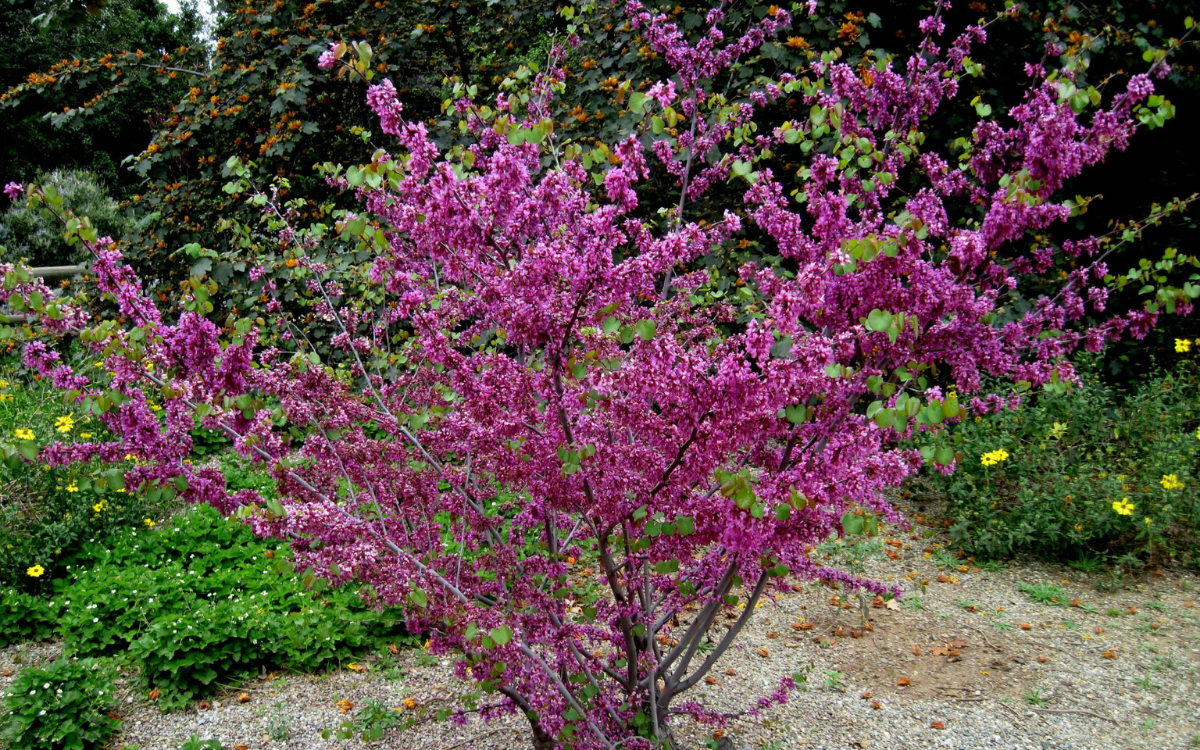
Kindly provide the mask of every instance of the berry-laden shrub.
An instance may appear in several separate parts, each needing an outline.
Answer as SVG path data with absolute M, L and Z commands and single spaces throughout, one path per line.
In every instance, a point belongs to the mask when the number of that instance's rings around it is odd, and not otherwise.
M 1171 372 L 1154 374 L 1123 395 L 1105 386 L 1093 370 L 1087 370 L 1080 385 L 1063 394 L 1046 394 L 1014 411 L 980 416 L 963 424 L 958 433 L 969 448 L 953 477 L 930 473 L 916 483 L 918 494 L 948 500 L 952 540 L 979 556 L 994 558 L 1026 551 L 1045 557 L 1070 558 L 1083 554 L 1134 554 L 1160 561 L 1181 556 L 1184 562 L 1193 560 L 1200 537 L 1200 486 L 1197 482 L 1200 454 L 1200 376 L 1194 362 L 1184 361 Z
M 24 669 L 11 683 L 5 697 L 5 711 L 0 728 L 0 737 L 10 750 L 88 750 L 105 746 L 110 736 L 122 723 L 112 710 L 116 702 L 114 681 L 116 672 L 106 659 L 61 659 L 45 667 Z
M 332 184 L 357 190 L 366 210 L 334 225 L 299 225 L 298 206 L 256 189 L 244 165 L 230 159 L 228 193 L 246 193 L 295 261 L 293 277 L 320 299 L 315 312 L 340 331 L 330 341 L 354 367 L 329 368 L 305 341 L 294 356 L 258 343 L 264 325 L 303 340 L 287 318 L 237 320 L 223 330 L 208 320 L 212 283 L 190 281 L 177 309 L 161 310 L 108 239 L 78 230 L 93 252 L 97 289 L 114 307 L 98 319 L 78 296 L 53 299 L 20 267 L 7 272 L 3 299 L 37 321 L 21 331 L 24 363 L 96 409 L 117 438 L 110 443 L 48 445 L 37 458 L 53 465 L 108 457 L 136 446 L 145 461 L 125 471 L 126 486 L 150 493 L 164 485 L 248 519 L 258 533 L 289 540 L 297 562 L 336 582 L 364 582 L 372 599 L 397 606 L 479 687 L 464 709 L 523 712 L 538 746 L 586 750 L 676 745 L 671 729 L 683 718 L 720 725 L 728 716 L 685 697 L 735 642 L 766 592 L 814 578 L 854 593 L 895 591 L 816 562 L 811 547 L 834 533 L 901 521 L 883 494 L 927 462 L 950 472 L 956 451 L 934 443 L 963 419 L 1016 405 L 1030 389 L 1062 391 L 1077 378 L 1069 353 L 1149 330 L 1162 311 L 1189 312 L 1198 288 L 1161 285 L 1140 310 L 1106 312 L 1108 288 L 1130 280 L 1107 272 L 1104 254 L 1136 237 L 1136 227 L 1105 237 L 1070 237 L 1079 202 L 1055 197 L 1066 181 L 1128 143 L 1141 122 L 1158 125 L 1171 107 L 1148 99 L 1168 65 L 1159 54 L 1115 91 L 1077 91 L 1070 82 L 1083 62 L 1063 49 L 1028 68 L 1026 100 L 997 118 L 980 106 L 978 124 L 945 155 L 923 139 L 922 126 L 967 76 L 984 75 L 968 54 L 987 34 L 975 26 L 942 47 L 940 15 L 922 21 L 920 53 L 903 62 L 884 56 L 859 66 L 816 58 L 801 78 L 783 73 L 737 101 L 721 93 L 729 70 L 792 20 L 776 7 L 741 36 L 726 36 L 720 9 L 710 10 L 693 45 L 672 19 L 628 4 L 629 22 L 675 74 L 628 98 L 638 128 L 623 141 L 587 147 L 558 136 L 546 105 L 565 86 L 560 48 L 527 88 L 477 103 L 469 86 L 455 86 L 446 102 L 474 143 L 442 151 L 404 110 L 390 81 L 372 86 L 367 100 L 399 147 L 357 167 L 327 169 Z M 236 492 L 184 461 L 197 415 L 273 472 L 280 497 Z M 374 254 L 369 294 L 351 294 L 311 255 L 332 232 L 355 237 Z M 49 344 L 77 336 L 116 374 L 98 385 L 63 361 Z M 688 208 L 716 184 L 742 193 L 719 220 L 689 220 Z M 678 197 L 665 205 L 640 201 L 652 159 L 677 180 Z M 319 65 L 361 71 L 370 50 L 333 45 Z M 806 118 L 775 121 L 769 104 L 786 96 L 802 100 Z M 765 249 L 758 263 L 731 262 L 728 249 L 754 242 Z M 705 633 L 725 614 L 733 621 L 711 651 L 700 649 Z M 786 699 L 795 682 L 786 678 L 755 710 Z M 985 376 L 1013 385 L 984 390 Z M 1183 208 L 1178 200 L 1150 218 Z

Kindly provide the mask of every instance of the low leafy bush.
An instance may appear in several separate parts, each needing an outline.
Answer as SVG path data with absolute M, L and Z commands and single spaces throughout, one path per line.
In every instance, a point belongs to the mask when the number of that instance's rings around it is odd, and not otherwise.
M 223 454 L 220 458 L 220 469 L 226 481 L 226 488 L 228 492 L 233 493 L 243 490 L 253 490 L 263 497 L 270 498 L 277 497 L 277 481 L 261 463 L 255 464 L 235 453 L 230 451 Z
M 1047 557 L 1074 559 L 1089 553 L 1196 562 L 1200 539 L 1200 472 L 1196 463 L 1200 455 L 1200 368 L 1187 360 L 1168 372 L 1159 371 L 1122 395 L 1102 383 L 1089 362 L 1082 362 L 1083 384 L 1061 394 L 1044 394 L 1017 410 L 977 417 L 961 426 L 962 445 L 978 446 L 962 453 L 957 471 L 949 478 L 932 471 L 912 484 L 919 497 L 945 497 L 953 524 L 950 534 L 955 543 L 982 557 L 1001 557 L 1024 551 Z
M 0 366 L 0 586 L 33 592 L 45 591 L 67 566 L 76 562 L 76 555 L 88 540 L 102 539 L 127 528 L 142 527 L 162 515 L 168 506 L 161 493 L 153 501 L 145 494 L 124 491 L 121 467 L 95 462 L 65 467 L 52 467 L 33 461 L 41 447 L 56 441 L 94 441 L 107 437 L 107 432 L 97 420 L 63 404 L 63 397 L 45 382 L 18 375 L 11 366 Z
M 247 678 L 267 666 L 311 671 L 379 644 L 383 641 L 415 643 L 393 612 L 376 613 L 365 605 L 355 587 L 326 588 L 324 580 L 294 571 L 285 551 L 275 552 L 276 540 L 262 540 L 235 520 L 224 519 L 211 507 L 200 506 L 178 516 L 157 530 L 130 531 L 105 544 L 85 545 L 84 554 L 90 561 L 71 570 L 55 600 L 59 631 L 71 653 L 93 656 L 123 653 L 135 664 L 145 688 L 159 688 L 164 708 L 177 708 L 210 691 L 213 681 Z
M 6 714 L 0 736 L 9 750 L 82 750 L 104 746 L 110 736 L 121 724 L 111 710 L 115 703 L 114 687 L 115 671 L 107 660 L 89 658 L 77 660 L 63 658 L 45 667 L 24 669 L 11 684 L 5 698 Z
M 0 218 L 0 258 L 7 260 L 26 258 L 30 266 L 67 265 L 82 257 L 84 251 L 78 246 L 71 248 L 64 239 L 62 223 L 52 214 L 44 209 L 28 206 L 22 202 L 15 202 Z M 117 203 L 94 173 L 83 170 L 63 169 L 37 175 L 37 183 L 52 186 L 63 199 L 63 204 L 78 214 L 88 216 L 101 234 L 119 237 L 133 226 L 122 214 Z
M 52 635 L 54 628 L 54 609 L 45 599 L 10 588 L 0 591 L 0 649 L 16 643 L 45 640 Z

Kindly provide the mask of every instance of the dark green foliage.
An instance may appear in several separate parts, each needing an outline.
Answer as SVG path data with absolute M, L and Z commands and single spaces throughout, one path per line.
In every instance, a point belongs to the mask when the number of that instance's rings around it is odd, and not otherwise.
M 1200 374 L 1194 362 L 1185 362 L 1168 372 L 1158 372 L 1125 394 L 1104 386 L 1093 369 L 1085 371 L 1083 385 L 1060 395 L 1046 394 L 1030 400 L 1019 410 L 980 417 L 955 428 L 966 447 L 955 473 L 947 478 L 931 471 L 913 485 L 919 498 L 945 496 L 953 523 L 951 538 L 970 552 L 990 559 L 1027 551 L 1045 557 L 1077 559 L 1084 555 L 1134 553 L 1144 558 L 1196 561 L 1200 534 L 1200 436 Z M 998 450 L 1008 451 L 1009 457 L 990 466 L 983 465 L 981 455 Z
M 24 669 L 9 686 L 5 702 L 6 713 L 0 735 L 9 750 L 86 750 L 105 746 L 109 738 L 122 722 L 110 712 L 116 701 L 114 686 L 115 671 L 107 660 L 62 658 L 46 667 Z
M 165 85 L 146 80 L 132 81 L 121 90 L 122 106 L 107 110 L 88 121 L 87 126 L 59 130 L 42 118 L 47 111 L 61 112 L 65 106 L 78 106 L 101 91 L 97 89 L 50 88 L 29 97 L 0 117 L 0 182 L 32 180 L 38 172 L 62 168 L 79 168 L 91 171 L 114 190 L 135 184 L 136 176 L 119 167 L 124 157 L 141 151 L 154 131 L 153 120 L 161 118 L 186 90 L 185 80 L 170 81 Z M 54 3 L 43 0 L 8 0 L 0 13 L 0 90 L 24 82 L 31 73 L 46 73 L 51 66 L 65 59 L 69 63 L 127 49 L 144 49 L 152 54 L 198 43 L 201 20 L 192 3 L 184 3 L 182 12 L 174 16 L 158 0 L 108 0 L 98 16 L 78 12 L 71 18 L 59 17 L 44 28 L 33 23 L 34 18 L 52 9 Z

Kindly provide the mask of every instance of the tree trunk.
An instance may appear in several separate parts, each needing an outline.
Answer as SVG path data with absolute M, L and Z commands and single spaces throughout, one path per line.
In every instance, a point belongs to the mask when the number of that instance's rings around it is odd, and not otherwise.
M 536 723 L 530 721 L 530 725 L 533 733 L 533 746 L 534 750 L 556 750 L 557 745 L 553 737 L 548 734 Z

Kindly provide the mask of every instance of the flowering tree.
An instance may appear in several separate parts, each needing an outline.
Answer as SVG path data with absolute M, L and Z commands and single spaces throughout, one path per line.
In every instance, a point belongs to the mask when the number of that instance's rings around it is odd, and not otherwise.
M 92 318 L 97 301 L 55 297 L 21 268 L 5 268 L 4 302 L 29 316 L 24 361 L 106 422 L 112 440 L 45 446 L 37 459 L 53 463 L 138 456 L 123 482 L 144 492 L 176 492 L 241 514 L 261 533 L 291 538 L 299 561 L 319 576 L 366 581 L 379 602 L 406 606 L 413 627 L 430 630 L 435 652 L 457 655 L 459 673 L 479 683 L 464 709 L 524 711 L 537 747 L 612 748 L 672 744 L 679 715 L 718 725 L 728 718 L 682 696 L 706 677 L 770 591 L 807 578 L 879 594 L 897 592 L 818 565 L 809 554 L 816 540 L 900 521 L 883 492 L 926 463 L 950 472 L 958 456 L 945 430 L 968 413 L 1002 408 L 1018 397 L 982 393 L 982 376 L 1008 378 L 1021 389 L 1065 387 L 1073 378 L 1069 352 L 1149 330 L 1161 306 L 1187 313 L 1199 289 L 1173 289 L 1143 309 L 1106 316 L 1106 255 L 1135 234 L 1085 238 L 1023 252 L 1021 238 L 1067 220 L 1080 206 L 1054 197 L 1064 181 L 1128 143 L 1139 122 L 1163 113 L 1146 109 L 1162 60 L 1114 94 L 1074 88 L 1071 58 L 1054 71 L 1030 64 L 1028 96 L 1002 120 L 984 115 L 952 164 L 923 142 L 921 121 L 956 93 L 958 77 L 982 74 L 968 55 L 986 32 L 974 26 L 943 49 L 938 15 L 921 23 L 925 41 L 903 66 L 888 58 L 858 70 L 826 56 L 800 77 L 766 80 L 744 101 L 726 101 L 717 78 L 791 21 L 777 10 L 739 39 L 725 39 L 720 9 L 709 12 L 704 38 L 691 45 L 673 21 L 630 2 L 628 18 L 676 74 L 629 100 L 641 129 L 613 145 L 590 148 L 557 139 L 547 106 L 563 80 L 554 58 L 528 89 L 479 104 L 462 87 L 451 104 L 474 144 L 440 152 L 421 123 L 408 121 L 389 81 L 371 87 L 368 102 L 400 147 L 328 178 L 359 191 L 367 212 L 345 215 L 335 228 L 376 252 L 369 279 L 377 304 L 354 303 L 322 264 L 304 259 L 330 228 L 297 226 L 294 209 L 261 191 L 252 199 L 297 257 L 297 275 L 317 295 L 352 369 L 329 369 L 312 351 L 289 354 L 259 343 L 271 324 L 281 339 L 303 334 L 286 320 L 238 322 L 226 335 L 204 317 L 212 287 L 193 278 L 178 310 L 165 317 L 108 240 L 71 217 L 67 230 L 92 247 L 97 288 L 122 320 Z M 220 474 L 186 464 L 194 416 L 235 438 L 237 450 L 273 466 L 282 501 L 225 492 Z M 743 196 L 719 221 L 689 221 L 688 208 L 708 192 L 731 185 Z M 678 203 L 642 206 L 637 188 L 657 169 L 678 180 Z M 67 364 L 48 341 L 75 335 L 103 362 L 97 370 Z M 723 260 L 722 248 L 752 242 L 772 248 L 778 262 L 736 265 Z M 768 126 L 770 103 L 785 95 L 804 97 L 809 117 Z M 1026 281 L 1039 282 L 1060 264 L 1070 267 L 1051 293 L 1021 297 Z M 325 67 L 343 64 L 352 51 L 337 45 L 321 58 Z M 787 680 L 757 707 L 787 698 Z M 902 437 L 925 443 L 920 450 L 896 447 Z M 239 177 L 229 192 L 253 192 Z

